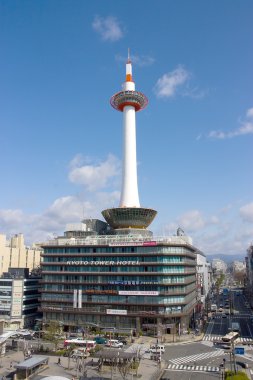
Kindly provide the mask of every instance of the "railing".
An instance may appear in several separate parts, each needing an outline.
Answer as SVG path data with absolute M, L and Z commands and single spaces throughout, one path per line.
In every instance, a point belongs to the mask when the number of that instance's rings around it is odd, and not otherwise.
M 135 235 L 119 235 L 113 236 L 107 235 L 109 236 L 89 236 L 85 238 L 81 239 L 77 238 L 57 238 L 44 243 L 41 245 L 43 246 L 80 245 L 116 245 L 124 245 L 125 242 L 126 245 L 140 245 L 151 246 L 162 243 L 167 244 L 172 244 L 179 245 L 177 244 L 186 245 L 191 245 L 191 239 L 187 236 L 182 236 L 160 237 L 147 237 Z

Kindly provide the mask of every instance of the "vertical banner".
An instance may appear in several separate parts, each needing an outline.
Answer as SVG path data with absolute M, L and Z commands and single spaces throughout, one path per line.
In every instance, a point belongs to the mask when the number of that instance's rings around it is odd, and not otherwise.
M 74 289 L 73 300 L 73 308 L 77 308 L 77 289 Z
M 82 291 L 80 288 L 78 291 L 78 308 L 82 308 Z
M 11 309 L 11 317 L 14 318 L 21 318 L 22 316 L 23 295 L 23 280 L 19 280 L 13 279 L 12 284 L 12 290 Z

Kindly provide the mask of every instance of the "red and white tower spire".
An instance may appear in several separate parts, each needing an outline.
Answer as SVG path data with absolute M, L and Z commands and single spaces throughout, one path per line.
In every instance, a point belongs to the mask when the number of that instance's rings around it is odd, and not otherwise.
M 136 147 L 136 113 L 147 106 L 148 101 L 145 95 L 135 90 L 135 84 L 132 75 L 132 65 L 129 52 L 128 50 L 128 58 L 126 64 L 126 77 L 121 91 L 112 96 L 110 102 L 113 108 L 123 113 L 123 152 L 122 175 L 122 185 L 120 203 L 118 208 L 105 209 L 102 213 L 108 224 L 119 234 L 129 233 L 126 231 L 141 230 L 146 229 L 153 220 L 157 212 L 152 209 L 140 207 L 140 204 L 138 191 L 137 170 Z
M 111 105 L 116 109 L 123 112 L 123 156 L 122 179 L 122 184 L 120 204 L 119 207 L 140 207 L 139 196 L 138 191 L 137 170 L 136 147 L 136 112 L 146 107 L 148 101 L 145 95 L 139 92 L 135 91 L 135 84 L 132 77 L 132 64 L 130 59 L 130 55 L 128 50 L 128 59 L 126 65 L 126 79 L 123 85 L 123 91 L 116 94 L 111 98 Z

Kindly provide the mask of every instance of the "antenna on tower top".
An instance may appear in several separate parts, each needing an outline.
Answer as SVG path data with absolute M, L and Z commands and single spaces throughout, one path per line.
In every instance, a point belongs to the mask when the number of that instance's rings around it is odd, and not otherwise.
M 130 62 L 130 48 L 128 48 L 128 62 Z

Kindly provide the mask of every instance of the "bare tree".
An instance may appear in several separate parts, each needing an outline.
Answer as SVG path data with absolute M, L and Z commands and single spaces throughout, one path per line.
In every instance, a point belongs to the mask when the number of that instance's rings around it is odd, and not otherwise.
M 133 362 L 132 358 L 130 359 L 119 359 L 118 365 L 118 369 L 120 374 L 121 375 L 123 380 L 126 380 L 129 373 L 130 373 L 132 366 Z

